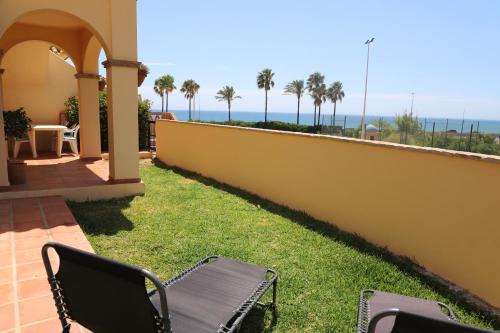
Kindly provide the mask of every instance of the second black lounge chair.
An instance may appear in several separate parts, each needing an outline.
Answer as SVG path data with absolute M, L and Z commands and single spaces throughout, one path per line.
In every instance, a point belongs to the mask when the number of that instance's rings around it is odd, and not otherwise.
M 361 291 L 358 318 L 358 333 L 492 333 L 494 332 L 458 323 L 456 317 L 450 307 L 443 303 L 399 295 L 375 290 L 368 289 Z
M 146 333 L 171 332 L 175 333 L 214 332 L 226 333 L 235 332 L 250 309 L 256 305 L 263 295 L 272 284 L 273 288 L 272 303 L 265 305 L 275 309 L 276 298 L 277 274 L 272 270 L 222 257 L 214 256 L 205 259 L 165 283 L 161 283 L 156 276 L 146 270 L 112 260 L 56 243 L 47 243 L 42 250 L 42 256 L 64 333 L 70 331 L 70 322 L 75 321 L 95 333 Z M 48 254 L 50 248 L 54 249 L 59 259 L 59 268 L 55 275 Z M 146 279 L 150 280 L 157 288 L 148 292 L 145 285 Z

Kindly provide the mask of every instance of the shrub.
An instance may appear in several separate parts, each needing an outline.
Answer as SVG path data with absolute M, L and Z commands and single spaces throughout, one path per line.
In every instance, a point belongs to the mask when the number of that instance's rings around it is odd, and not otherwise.
M 77 97 L 73 96 L 70 96 L 65 103 L 65 110 L 68 121 L 68 126 L 71 126 L 79 123 L 79 116 L 78 112 L 79 110 L 79 106 Z
M 139 95 L 138 106 L 138 113 L 139 135 L 139 149 L 145 149 L 148 147 L 149 133 L 149 122 L 152 102 L 147 99 L 143 99 Z
M 142 149 L 147 148 L 148 138 L 148 122 L 150 115 L 151 106 L 152 102 L 146 99 L 143 100 L 139 95 L 138 104 L 139 147 Z M 99 93 L 99 112 L 100 124 L 101 146 L 101 151 L 108 151 L 109 147 L 108 134 L 107 100 L 107 91 L 105 90 Z M 79 122 L 79 111 L 78 98 L 72 95 L 65 103 L 67 116 L 69 121 L 69 125 L 71 125 Z
M 23 138 L 27 137 L 31 124 L 32 120 L 28 116 L 25 111 L 23 107 L 13 111 L 3 111 L 4 125 L 4 132 L 6 137 L 10 137 Z

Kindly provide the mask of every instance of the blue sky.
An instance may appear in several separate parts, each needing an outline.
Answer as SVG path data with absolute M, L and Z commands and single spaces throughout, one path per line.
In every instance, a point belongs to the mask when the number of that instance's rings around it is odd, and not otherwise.
M 201 85 L 200 98 L 202 110 L 225 110 L 225 104 L 216 101 L 213 94 L 224 85 L 233 85 L 243 98 L 234 103 L 233 111 L 262 111 L 264 102 L 263 92 L 257 89 L 255 81 L 257 72 L 266 67 L 274 69 L 276 85 L 270 95 L 269 110 L 273 112 L 295 112 L 296 100 L 281 93 L 285 84 L 294 79 L 306 79 L 311 72 L 321 71 L 329 82 L 339 80 L 343 82 L 346 97 L 338 112 L 342 114 L 360 114 L 362 110 L 366 53 L 365 40 L 375 36 L 371 55 L 367 113 L 373 115 L 394 115 L 410 107 L 410 93 L 415 92 L 415 110 L 419 116 L 461 118 L 464 111 L 466 118 L 500 119 L 500 1 L 494 0 L 426 0 L 412 1 L 390 0 L 323 0 L 291 1 L 273 0 L 231 1 L 227 0 L 191 1 L 140 0 L 138 4 L 138 25 L 139 59 L 150 67 L 151 73 L 140 90 L 142 96 L 153 100 L 155 109 L 161 108 L 161 100 L 152 90 L 154 79 L 162 74 L 173 74 L 179 88 L 185 79 L 194 79 Z M 187 102 L 177 90 L 170 98 L 170 109 L 187 109 Z M 302 108 L 304 112 L 312 112 L 312 102 L 305 96 Z M 333 108 L 328 104 L 327 113 Z

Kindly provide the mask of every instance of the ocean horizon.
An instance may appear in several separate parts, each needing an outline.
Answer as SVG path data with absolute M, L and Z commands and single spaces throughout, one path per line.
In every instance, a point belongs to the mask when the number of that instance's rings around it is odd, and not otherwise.
M 479 132 L 486 133 L 500 134 L 500 120 L 476 119 L 436 118 L 438 117 L 418 117 L 423 128 L 431 132 L 435 123 L 435 131 L 455 130 L 466 133 L 470 132 L 472 126 L 475 133 L 479 124 Z M 223 122 L 228 120 L 228 111 L 202 111 L 192 111 L 192 120 L 205 121 Z M 233 121 L 244 121 L 253 122 L 264 121 L 264 112 L 242 111 L 231 111 L 231 117 Z M 352 115 L 336 114 L 335 125 L 344 127 L 344 121 L 346 128 L 357 128 L 361 122 L 361 115 Z M 296 113 L 268 112 L 268 121 L 278 121 L 296 124 Z M 366 115 L 366 123 L 369 124 L 381 118 L 394 125 L 395 116 L 381 115 Z M 314 119 L 314 115 L 310 113 L 304 113 L 300 115 L 300 124 L 307 125 L 313 125 Z M 186 110 L 169 110 L 176 115 L 179 120 L 189 120 L 189 112 Z M 332 112 L 322 115 L 322 122 L 325 124 L 331 124 L 332 120 Z M 161 110 L 151 110 L 154 112 L 161 112 Z

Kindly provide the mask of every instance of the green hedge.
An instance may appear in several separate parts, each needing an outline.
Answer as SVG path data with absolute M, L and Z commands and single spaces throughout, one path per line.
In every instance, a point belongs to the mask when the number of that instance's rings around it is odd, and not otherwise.
M 244 127 L 266 129 L 284 131 L 294 132 L 309 133 L 316 134 L 321 132 L 321 126 L 300 125 L 282 122 L 277 121 L 265 122 L 249 122 L 241 121 L 209 122 L 205 122 L 201 121 L 199 122 L 207 123 L 223 125 Z

